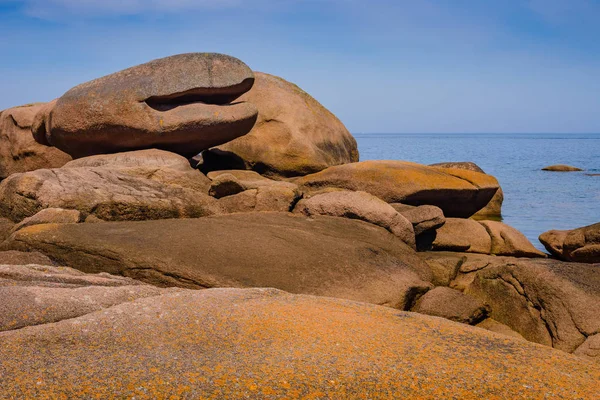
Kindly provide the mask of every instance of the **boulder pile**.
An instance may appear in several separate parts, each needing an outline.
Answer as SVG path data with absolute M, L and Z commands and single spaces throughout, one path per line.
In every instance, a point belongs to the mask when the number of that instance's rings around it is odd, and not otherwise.
M 570 231 L 550 231 L 540 238 L 552 255 L 538 251 L 519 231 L 499 221 L 503 196 L 499 182 L 471 162 L 425 165 L 402 161 L 360 161 L 355 139 L 332 113 L 291 82 L 252 70 L 234 57 L 208 53 L 191 53 L 156 60 L 75 87 L 53 102 L 14 108 L 0 114 L 0 398 L 507 398 L 594 398 L 600 390 L 600 295 L 599 224 Z

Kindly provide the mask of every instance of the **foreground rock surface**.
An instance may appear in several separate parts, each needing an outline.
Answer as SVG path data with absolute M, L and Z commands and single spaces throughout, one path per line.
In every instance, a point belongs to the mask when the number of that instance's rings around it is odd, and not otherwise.
M 11 108 L 0 112 L 0 180 L 7 178 L 9 175 L 44 168 L 58 168 L 72 159 L 69 155 L 55 148 L 39 144 L 34 139 L 31 132 L 31 128 L 36 114 L 45 107 L 45 103 L 34 104 Z
M 74 319 L 0 334 L 0 384 L 6 397 L 49 397 L 84 398 L 93 396 L 110 397 L 161 398 L 171 396 L 187 398 L 477 398 L 594 398 L 600 388 L 600 369 L 591 362 L 570 355 L 440 319 L 350 301 L 293 295 L 270 289 L 214 289 L 202 291 L 183 291 L 127 303 Z
M 252 169 L 262 174 L 286 177 L 304 175 L 322 170 L 328 167 L 358 161 L 359 157 L 356 141 L 341 122 L 330 112 L 308 94 L 295 85 L 275 76 L 257 72 L 255 76 L 256 80 L 253 88 L 239 99 L 257 106 L 259 112 L 257 121 L 251 133 L 203 153 L 203 167 L 206 171 L 221 169 Z
M 38 250 L 54 260 L 89 273 L 102 272 L 126 276 L 160 286 L 175 286 L 191 288 L 228 287 L 274 287 L 291 292 L 344 298 L 405 309 L 411 305 L 414 298 L 430 288 L 431 273 L 429 267 L 402 241 L 384 229 L 364 222 L 332 217 L 316 216 L 312 219 L 287 213 L 264 213 L 232 214 L 206 218 L 93 224 L 39 225 L 21 229 L 5 247 L 13 249 Z
M 430 167 L 410 162 L 396 161 L 367 161 L 331 167 L 323 171 L 293 180 L 297 184 L 305 187 L 307 191 L 316 191 L 331 187 L 357 191 L 365 191 L 389 203 L 402 203 L 410 205 L 432 205 L 440 207 L 446 217 L 469 217 L 482 208 L 490 201 L 499 187 L 497 180 L 491 176 L 466 170 L 459 169 Z
M 253 72 L 240 60 L 225 55 L 209 53 L 190 53 L 177 55 L 152 61 L 80 85 L 70 90 L 58 99 L 53 109 L 47 112 L 47 117 L 35 125 L 34 136 L 39 143 L 54 146 L 76 158 L 99 154 L 153 148 L 159 148 L 191 157 L 210 147 L 225 143 L 249 132 L 256 121 L 257 109 L 248 102 L 231 102 L 250 89 L 254 81 Z
M 548 251 L 555 256 L 560 259 L 568 261 L 592 263 L 600 263 L 600 223 L 568 231 L 551 230 L 540 235 L 539 239 Z
M 438 271 L 445 267 L 450 278 L 449 286 L 476 298 L 490 306 L 490 317 L 522 335 L 527 340 L 559 349 L 570 353 L 574 352 L 589 339 L 600 332 L 600 320 L 597 315 L 597 311 L 600 307 L 600 264 L 569 263 L 548 259 L 529 259 L 460 253 L 431 252 L 420 254 L 430 263 L 434 260 L 438 275 L 443 274 Z

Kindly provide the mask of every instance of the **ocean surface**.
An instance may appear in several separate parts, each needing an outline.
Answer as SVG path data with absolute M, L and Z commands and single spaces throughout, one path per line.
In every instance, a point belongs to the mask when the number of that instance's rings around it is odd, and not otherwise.
M 503 221 L 524 233 L 537 248 L 545 250 L 537 238 L 541 233 L 553 229 L 571 229 L 600 222 L 600 176 L 590 176 L 585 174 L 600 174 L 600 134 L 388 134 L 354 134 L 358 143 L 361 161 L 372 160 L 403 160 L 426 164 L 455 161 L 473 161 L 485 171 L 498 179 L 504 191 L 504 201 L 502 209 Z M 552 172 L 540 171 L 543 167 L 555 164 L 566 164 L 582 168 L 584 172 Z

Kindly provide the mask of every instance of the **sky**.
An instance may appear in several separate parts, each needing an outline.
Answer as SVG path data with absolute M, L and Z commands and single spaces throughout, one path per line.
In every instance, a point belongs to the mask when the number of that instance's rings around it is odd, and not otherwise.
M 186 52 L 218 52 L 238 57 L 254 70 L 275 74 L 295 83 L 337 115 L 352 133 L 504 133 L 536 132 L 545 133 L 599 133 L 600 125 L 600 0 L 55 0 L 0 0 L 0 109 L 59 97 L 74 85 L 158 58 Z

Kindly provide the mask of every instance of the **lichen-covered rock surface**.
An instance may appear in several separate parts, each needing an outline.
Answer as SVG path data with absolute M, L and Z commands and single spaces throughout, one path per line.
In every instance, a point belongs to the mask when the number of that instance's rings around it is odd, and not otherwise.
M 201 291 L 181 291 L 124 303 L 104 310 L 60 322 L 0 333 L 0 385 L 5 398 L 61 398 L 116 397 L 145 399 L 170 397 L 187 398 L 444 398 L 478 399 L 485 398 L 528 398 L 593 399 L 600 389 L 600 369 L 592 362 L 561 352 L 445 320 L 351 301 L 289 294 L 271 289 L 213 289 Z

